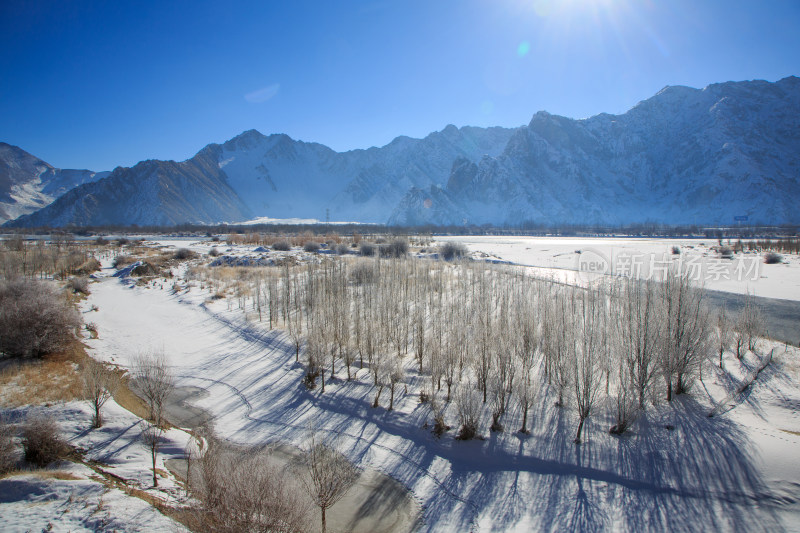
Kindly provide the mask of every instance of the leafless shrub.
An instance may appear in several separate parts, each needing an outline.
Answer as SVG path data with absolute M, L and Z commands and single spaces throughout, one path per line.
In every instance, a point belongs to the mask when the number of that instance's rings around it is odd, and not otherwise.
M 322 532 L 326 533 L 326 510 L 342 498 L 353 485 L 359 476 L 359 470 L 337 450 L 336 442 L 330 443 L 324 443 L 313 428 L 309 432 L 308 442 L 304 451 L 302 464 L 298 469 L 298 476 L 315 505 L 321 510 Z
M 14 469 L 16 462 L 16 448 L 13 441 L 13 427 L 9 424 L 1 420 L 0 421 L 0 476 Z
M 127 255 L 121 254 L 117 255 L 113 262 L 113 267 L 119 269 L 123 268 L 128 265 L 132 264 L 135 260 L 131 257 Z
M 382 245 L 379 249 L 381 257 L 392 258 L 401 258 L 406 256 L 408 252 L 408 242 L 403 239 L 395 239 L 390 243 Z
M 94 241 L 96 245 L 100 246 L 105 245 L 109 243 L 109 241 L 102 236 L 98 236 Z
M 85 295 L 89 295 L 90 293 L 88 286 L 89 282 L 87 277 L 72 277 L 67 283 L 67 287 L 74 293 L 80 293 Z
M 102 427 L 102 417 L 101 410 L 104 405 L 112 396 L 116 390 L 120 381 L 119 374 L 113 370 L 107 368 L 101 363 L 90 359 L 81 369 L 81 374 L 86 401 L 92 406 L 94 411 L 93 418 L 93 427 L 98 428 Z
M 320 247 L 319 243 L 312 241 L 308 241 L 310 242 L 306 242 L 303 246 L 304 251 L 310 253 L 315 253 L 319 251 Z
M 216 257 L 220 255 L 220 253 L 218 249 L 216 247 L 212 247 L 208 253 L 208 255 L 212 257 Z
M 457 242 L 446 242 L 439 247 L 439 254 L 442 259 L 449 261 L 462 258 L 469 252 L 463 243 Z
M 678 255 L 682 252 L 681 251 L 679 246 L 672 246 L 671 251 L 672 254 L 674 255 Z
M 350 250 L 349 251 L 349 246 L 345 243 L 341 243 L 336 245 L 334 249 L 335 249 L 336 254 L 340 255 L 344 255 L 349 254 Z
M 732 259 L 733 257 L 733 251 L 730 247 L 724 246 L 719 248 L 719 253 L 721 258 L 726 259 Z
M 20 279 L 0 282 L 0 352 L 16 357 L 37 357 L 62 349 L 74 337 L 73 333 L 80 323 L 80 316 L 74 308 L 48 284 L 33 280 Z
M 467 385 L 462 385 L 457 388 L 455 395 L 455 400 L 460 426 L 459 433 L 457 438 L 461 440 L 469 440 L 475 438 L 478 434 L 478 427 L 481 408 L 481 401 L 480 394 Z
M 764 255 L 764 264 L 779 264 L 783 262 L 783 256 L 777 253 L 773 252 L 769 252 Z
M 200 461 L 200 482 L 197 486 L 196 495 L 199 501 L 199 514 L 202 522 L 193 530 L 213 532 L 276 532 L 287 533 L 308 531 L 308 503 L 301 495 L 299 487 L 287 474 L 270 462 L 269 450 L 225 451 L 215 440 L 209 440 L 209 447 Z
M 362 240 L 359 245 L 359 255 L 366 257 L 370 257 L 374 256 L 377 248 L 375 244 L 366 242 Z
M 173 255 L 173 258 L 177 260 L 187 260 L 192 258 L 196 255 L 192 250 L 185 248 L 177 249 Z
M 64 459 L 68 455 L 69 449 L 66 443 L 60 435 L 56 423 L 52 417 L 39 414 L 33 414 L 28 416 L 22 428 L 22 440 L 24 455 L 26 461 L 39 467 L 43 467 L 58 460 Z
M 125 238 L 126 237 L 122 237 L 118 239 L 117 238 L 116 244 L 121 247 L 126 245 L 129 244 L 129 239 Z
M 284 240 L 281 240 L 276 242 L 272 245 L 272 249 L 276 251 L 290 251 L 291 249 L 291 245 L 288 241 Z

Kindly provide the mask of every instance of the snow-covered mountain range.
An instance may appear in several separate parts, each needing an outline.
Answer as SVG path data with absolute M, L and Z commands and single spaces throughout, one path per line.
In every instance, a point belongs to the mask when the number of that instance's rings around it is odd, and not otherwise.
M 16 146 L 0 142 L 0 223 L 35 211 L 49 204 L 69 190 L 81 184 L 96 181 L 108 175 L 108 172 L 94 172 L 87 170 L 57 169 Z
M 800 222 L 800 213 L 794 208 L 800 198 L 800 78 L 791 77 L 772 83 L 764 81 L 731 82 L 711 85 L 702 90 L 678 86 L 668 87 L 621 115 L 602 114 L 579 121 L 538 111 L 527 126 L 515 129 L 449 126 L 422 139 L 399 137 L 384 147 L 338 153 L 321 144 L 298 141 L 282 134 L 266 136 L 252 129 L 222 144 L 210 144 L 188 161 L 146 161 L 129 168 L 118 168 L 105 178 L 76 187 L 45 208 L 8 223 L 15 226 L 46 226 L 120 224 L 157 224 L 239 222 L 253 217 L 330 219 L 399 224 L 516 224 L 526 221 L 549 223 L 619 223 L 653 221 L 669 223 L 731 223 L 735 216 L 748 216 L 751 222 L 778 223 Z
M 797 205 L 800 198 L 800 78 L 789 77 L 772 84 L 764 81 L 717 83 L 701 90 L 684 87 L 668 87 L 621 115 L 602 114 L 580 121 L 538 112 L 527 126 L 515 132 L 500 157 L 484 157 L 478 162 L 455 160 L 447 185 L 411 190 L 393 212 L 389 223 L 412 224 L 461 222 L 498 224 L 524 221 L 580 223 L 608 222 L 613 223 L 652 221 L 668 223 L 733 223 L 735 217 L 747 216 L 750 222 L 779 223 L 800 221 Z

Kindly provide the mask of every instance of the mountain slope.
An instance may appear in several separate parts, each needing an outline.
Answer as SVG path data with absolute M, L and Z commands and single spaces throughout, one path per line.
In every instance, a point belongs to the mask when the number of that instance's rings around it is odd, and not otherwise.
M 172 225 L 184 223 L 211 223 L 244 220 L 252 215 L 228 185 L 216 162 L 206 154 L 199 154 L 190 160 L 183 162 L 147 160 L 130 168 L 118 167 L 107 178 L 72 189 L 45 208 L 30 215 L 23 216 L 6 224 L 12 227 L 119 225 Z
M 499 155 L 514 130 L 502 128 L 460 128 L 450 125 L 440 132 L 435 132 L 422 139 L 399 137 L 384 147 L 338 153 L 323 145 L 293 140 L 285 135 L 265 136 L 252 129 L 221 145 L 211 145 L 204 150 L 214 153 L 231 186 L 256 215 L 277 218 L 303 217 L 323 219 L 328 211 L 332 219 L 384 223 L 389 212 L 411 187 L 423 187 L 446 182 L 453 159 L 463 157 L 478 160 L 483 154 Z
M 296 141 L 283 134 L 265 136 L 252 129 L 222 144 L 209 144 L 191 159 L 182 163 L 154 161 L 140 163 L 131 169 L 116 169 L 108 178 L 88 187 L 78 188 L 43 210 L 8 224 L 14 226 L 51 226 L 116 224 L 169 225 L 183 223 L 240 222 L 254 217 L 334 219 L 384 223 L 387 216 L 411 187 L 445 183 L 453 160 L 459 157 L 478 159 L 482 154 L 500 155 L 514 130 L 502 128 L 479 128 L 449 126 L 422 139 L 399 137 L 384 147 L 338 153 L 321 144 Z
M 668 223 L 732 223 L 735 216 L 748 216 L 751 222 L 777 223 L 800 222 L 800 214 L 795 207 L 800 199 L 800 79 L 791 77 L 772 83 L 762 81 L 717 83 L 702 90 L 670 86 L 621 115 L 602 114 L 580 121 L 538 112 L 527 126 L 516 132 L 500 156 L 484 158 L 473 167 L 462 161 L 453 166 L 447 186 L 436 194 L 440 200 L 423 207 L 428 198 L 412 190 L 393 212 L 389 223 L 504 223 L 519 223 L 525 221 L 585 223 L 601 222 L 618 223 L 653 221 Z
M 57 169 L 16 146 L 0 142 L 0 223 L 37 210 L 47 205 L 67 191 L 79 185 L 97 180 L 108 175 L 108 172 L 95 172 L 84 170 Z

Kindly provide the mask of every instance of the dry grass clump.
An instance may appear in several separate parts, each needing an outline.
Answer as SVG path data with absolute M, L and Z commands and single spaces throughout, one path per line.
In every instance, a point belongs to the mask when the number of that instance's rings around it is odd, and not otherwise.
M 91 274 L 100 270 L 101 266 L 100 262 L 94 257 L 90 257 L 80 265 L 77 268 L 74 273 L 83 276 L 87 276 Z
M 16 465 L 16 457 L 15 446 L 13 440 L 13 428 L 10 424 L 0 421 L 0 476 L 12 471 Z
M 66 285 L 68 289 L 72 290 L 73 293 L 79 293 L 85 295 L 89 295 L 90 291 L 88 287 L 89 281 L 87 277 L 79 276 L 81 277 L 74 277 L 69 279 Z
M 42 359 L 13 363 L 3 369 L 0 373 L 0 408 L 14 408 L 31 404 L 44 404 L 59 401 L 67 401 L 78 400 L 82 398 L 82 385 L 77 370 L 77 361 L 80 356 L 74 352 L 84 349 L 77 341 L 64 352 L 50 355 Z

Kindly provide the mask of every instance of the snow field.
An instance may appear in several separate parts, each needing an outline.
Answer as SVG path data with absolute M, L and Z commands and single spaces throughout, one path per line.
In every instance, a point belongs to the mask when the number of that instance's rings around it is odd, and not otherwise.
M 275 442 L 302 445 L 310 422 L 321 423 L 323 430 L 342 435 L 348 457 L 357 464 L 376 468 L 407 485 L 423 505 L 424 530 L 440 530 L 690 529 L 700 521 L 713 529 L 797 529 L 797 498 L 790 495 L 797 472 L 784 468 L 797 453 L 798 439 L 791 412 L 799 398 L 798 375 L 790 370 L 798 356 L 796 349 L 765 343 L 759 353 L 776 346 L 773 365 L 761 375 L 746 397 L 723 415 L 708 419 L 707 413 L 734 389 L 739 362 L 727 354 L 726 366 L 733 374 L 706 369 L 704 384 L 695 386 L 690 395 L 653 407 L 623 437 L 611 437 L 605 430 L 613 424 L 608 407 L 602 404 L 588 421 L 586 442 L 577 448 L 571 441 L 577 421 L 574 410 L 554 407 L 554 396 L 543 387 L 530 414 L 531 435 L 514 433 L 519 416 L 513 410 L 506 415 L 504 433 L 489 433 L 489 407 L 483 409 L 479 431 L 486 440 L 464 442 L 453 440 L 456 427 L 438 440 L 424 425 L 431 422 L 427 406 L 417 402 L 419 389 L 430 377 L 417 375 L 412 356 L 405 359 L 410 393 L 398 392 L 394 411 L 386 411 L 388 390 L 384 390 L 380 409 L 370 408 L 375 392 L 366 368 L 348 383 L 340 362 L 336 382 L 327 382 L 325 394 L 307 390 L 300 384 L 305 369 L 294 361 L 294 348 L 288 335 L 257 322 L 250 302 L 240 309 L 235 298 L 213 300 L 209 285 L 201 290 L 197 281 L 178 280 L 189 288 L 176 295 L 151 285 L 135 287 L 108 278 L 94 285 L 88 304 L 99 306 L 92 319 L 99 325 L 100 338 L 89 342 L 95 356 L 125 365 L 143 348 L 161 349 L 179 376 L 179 384 L 205 388 L 209 394 L 196 402 L 214 415 L 216 431 L 233 442 L 248 444 Z M 449 425 L 457 425 L 452 405 L 446 415 Z M 770 404 L 768 409 L 754 407 L 756 400 Z

